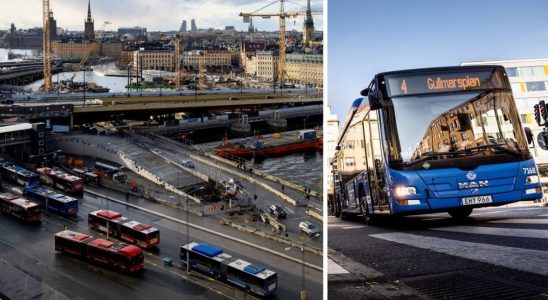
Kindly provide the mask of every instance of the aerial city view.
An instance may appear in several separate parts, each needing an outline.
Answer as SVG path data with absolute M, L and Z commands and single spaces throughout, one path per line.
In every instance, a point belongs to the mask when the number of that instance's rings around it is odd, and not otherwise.
M 329 299 L 546 299 L 548 291 L 548 44 L 536 34 L 548 32 L 548 24 L 543 14 L 548 7 L 547 1 L 529 0 L 517 2 L 488 0 L 438 1 L 356 1 L 342 0 L 328 2 L 329 19 L 327 101 L 325 133 L 327 153 L 326 175 L 328 250 L 327 278 Z
M 0 13 L 0 245 L 0 299 L 323 299 L 323 290 L 323 59 L 324 37 L 322 1 L 227 1 L 189 2 L 166 0 L 152 2 L 83 0 L 25 0 L 3 4 Z

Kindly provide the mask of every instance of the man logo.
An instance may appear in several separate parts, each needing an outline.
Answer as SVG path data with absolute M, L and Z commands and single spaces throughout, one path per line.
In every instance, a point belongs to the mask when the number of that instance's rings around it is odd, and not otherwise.
M 473 171 L 469 171 L 466 176 L 469 180 L 474 180 L 477 176 Z

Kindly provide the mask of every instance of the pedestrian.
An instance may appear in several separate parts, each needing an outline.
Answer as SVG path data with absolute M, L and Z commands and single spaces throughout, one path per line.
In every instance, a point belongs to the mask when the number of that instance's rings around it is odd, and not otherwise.
M 282 183 L 281 188 L 282 192 L 284 192 L 284 185 Z
M 257 195 L 255 193 L 254 195 L 254 199 L 256 202 L 257 198 Z

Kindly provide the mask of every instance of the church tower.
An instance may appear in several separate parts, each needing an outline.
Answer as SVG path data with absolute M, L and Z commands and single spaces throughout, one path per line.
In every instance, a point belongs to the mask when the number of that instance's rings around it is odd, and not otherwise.
M 88 10 L 87 17 L 85 21 L 85 27 L 84 36 L 84 40 L 93 40 L 95 39 L 94 28 L 94 21 L 91 16 L 90 1 L 91 0 L 88 0 Z
M 314 23 L 312 17 L 311 11 L 310 0 L 308 0 L 307 3 L 306 17 L 304 23 L 304 29 L 303 38 L 305 46 L 309 47 L 312 40 L 314 29 Z

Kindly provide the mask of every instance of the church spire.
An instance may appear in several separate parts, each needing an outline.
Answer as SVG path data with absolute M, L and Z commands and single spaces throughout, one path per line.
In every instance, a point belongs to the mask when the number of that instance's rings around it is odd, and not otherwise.
M 88 9 L 87 18 L 87 22 L 92 22 L 91 11 L 90 4 L 90 0 L 88 0 Z

